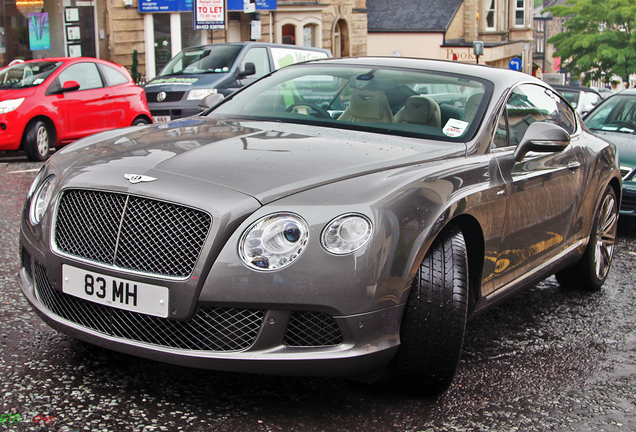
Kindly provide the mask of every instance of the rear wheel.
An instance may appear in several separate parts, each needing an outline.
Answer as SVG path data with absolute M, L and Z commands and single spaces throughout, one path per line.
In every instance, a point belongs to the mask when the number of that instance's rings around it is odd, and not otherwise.
M 556 274 L 557 281 L 565 286 L 579 290 L 590 291 L 596 291 L 600 290 L 608 275 L 613 257 L 614 248 L 617 230 L 619 206 L 615 191 L 612 187 L 608 186 L 598 207 L 588 245 L 582 258 L 577 264 Z
M 49 157 L 51 146 L 51 139 L 52 137 L 50 128 L 46 123 L 40 120 L 38 120 L 28 124 L 25 139 L 24 149 L 29 160 L 34 161 L 44 161 Z
M 388 377 L 390 385 L 416 393 L 429 396 L 439 395 L 449 387 L 456 372 L 462 348 L 467 318 L 468 292 L 469 288 L 467 251 L 463 234 L 456 228 L 450 228 L 440 235 L 433 244 L 421 264 L 409 294 L 402 321 L 400 335 L 401 345 L 391 365 Z

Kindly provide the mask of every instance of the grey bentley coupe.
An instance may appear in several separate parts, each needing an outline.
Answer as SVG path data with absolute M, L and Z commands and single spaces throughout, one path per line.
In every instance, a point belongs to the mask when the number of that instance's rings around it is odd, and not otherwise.
M 476 65 L 401 58 L 323 59 L 286 67 L 223 99 L 210 96 L 203 114 L 157 125 L 116 130 L 87 137 L 55 153 L 46 163 L 31 187 L 21 220 L 19 285 L 36 312 L 53 328 L 87 342 L 121 352 L 186 366 L 251 373 L 349 376 L 423 394 L 439 394 L 450 386 L 460 358 L 465 328 L 471 316 L 555 273 L 559 283 L 581 290 L 600 290 L 612 261 L 622 183 L 615 152 L 608 143 L 590 134 L 568 103 L 544 82 L 522 73 Z

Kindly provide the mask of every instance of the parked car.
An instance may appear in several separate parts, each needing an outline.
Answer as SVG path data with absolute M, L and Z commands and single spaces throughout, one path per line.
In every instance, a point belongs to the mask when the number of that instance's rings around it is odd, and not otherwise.
M 569 85 L 553 85 L 552 87 L 564 96 L 582 117 L 583 116 L 590 111 L 603 100 L 603 99 L 599 92 L 588 87 Z
M 150 113 L 148 109 L 143 89 L 134 84 L 129 74 L 123 66 L 93 58 L 49 58 L 27 61 L 9 66 L 0 71 L 0 150 L 24 150 L 30 160 L 37 161 L 45 160 L 53 147 L 60 147 L 91 134 L 115 128 L 151 123 Z
M 314 61 L 285 67 L 233 94 L 202 115 L 128 131 L 109 131 L 81 140 L 50 157 L 30 189 L 21 225 L 19 286 L 35 310 L 51 327 L 77 338 L 118 351 L 172 363 L 212 369 L 256 373 L 351 376 L 425 394 L 439 394 L 450 385 L 458 365 L 467 319 L 555 273 L 560 282 L 576 289 L 599 290 L 607 278 L 613 254 L 622 181 L 613 147 L 584 128 L 570 105 L 542 81 L 513 71 L 451 62 L 397 58 L 344 58 Z M 436 101 L 413 90 L 428 82 L 459 86 L 481 96 L 475 111 L 444 118 Z
M 199 114 L 198 103 L 210 94 L 221 94 L 226 96 L 272 71 L 288 65 L 304 61 L 332 57 L 328 50 L 289 45 L 253 42 L 238 42 L 236 43 L 218 43 L 187 48 L 178 53 L 159 73 L 157 77 L 147 83 L 145 87 L 148 104 L 155 122 L 163 122 Z
M 620 209 L 621 216 L 636 217 L 636 89 L 626 89 L 605 100 L 586 116 L 584 121 L 593 133 L 613 143 L 617 148 L 620 161 L 620 167 L 622 178 L 622 201 Z

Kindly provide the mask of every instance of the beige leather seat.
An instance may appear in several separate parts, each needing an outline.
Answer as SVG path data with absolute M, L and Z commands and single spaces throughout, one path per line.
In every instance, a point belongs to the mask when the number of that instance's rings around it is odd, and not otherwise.
M 376 122 L 380 123 L 389 122 L 393 122 L 393 116 L 385 93 L 381 91 L 371 90 L 364 90 L 354 89 L 352 91 L 351 102 L 349 106 L 338 119 L 339 121 L 358 122 Z
M 439 105 L 430 97 L 419 95 L 409 97 L 404 106 L 395 116 L 395 122 L 399 123 L 418 124 L 436 127 L 441 127 L 441 111 Z
M 463 120 L 468 122 L 472 121 L 474 117 L 481 102 L 483 95 L 482 93 L 477 93 L 470 96 L 466 103 L 464 114 L 462 118 Z

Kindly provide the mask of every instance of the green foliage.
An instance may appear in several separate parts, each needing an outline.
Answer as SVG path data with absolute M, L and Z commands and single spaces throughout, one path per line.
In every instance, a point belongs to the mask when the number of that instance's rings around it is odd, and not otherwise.
M 566 4 L 545 9 L 555 16 L 566 18 L 564 32 L 550 38 L 549 42 L 554 44 L 556 49 L 554 56 L 562 58 L 564 65 L 574 77 L 585 73 L 584 84 L 593 79 L 598 80 L 617 75 L 627 81 L 630 74 L 636 72 L 636 36 L 634 32 L 636 23 L 636 0 L 568 0 Z
M 140 74 L 138 71 L 138 54 L 137 50 L 133 50 L 132 56 L 131 75 L 132 78 L 135 83 L 138 83 L 140 78 Z

